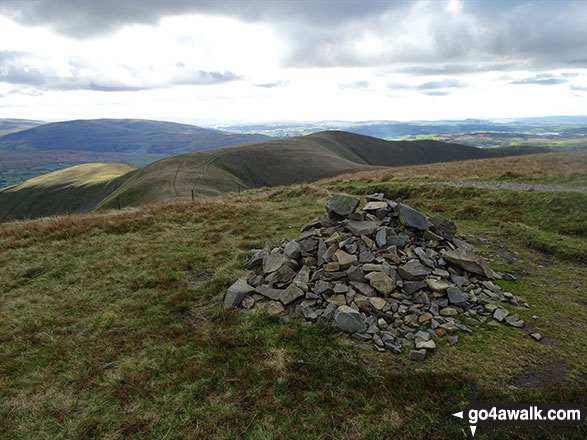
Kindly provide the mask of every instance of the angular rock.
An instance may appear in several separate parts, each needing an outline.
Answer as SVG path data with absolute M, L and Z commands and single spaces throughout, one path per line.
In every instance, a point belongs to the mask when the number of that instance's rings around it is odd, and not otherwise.
M 299 245 L 296 241 L 290 241 L 284 248 L 284 254 L 288 257 L 293 259 L 297 259 L 301 254 L 301 249 Z
M 226 292 L 223 304 L 223 308 L 226 309 L 234 308 L 239 306 L 247 294 L 252 292 L 256 289 L 251 286 L 246 282 L 246 278 L 240 278 L 228 288 L 227 292 Z
M 287 305 L 299 298 L 304 296 L 304 292 L 293 284 L 290 284 L 280 295 L 279 300 L 285 305 Z
M 350 284 L 352 285 L 354 289 L 361 293 L 363 295 L 368 297 L 372 297 L 376 296 L 376 292 L 374 288 L 367 284 L 353 281 Z
M 443 316 L 450 316 L 448 317 L 456 316 L 458 313 L 456 309 L 449 307 L 447 307 L 440 310 L 440 315 Z
M 264 250 L 259 250 L 255 252 L 252 258 L 246 264 L 247 267 L 252 268 L 258 265 L 262 265 L 265 258 L 267 258 L 268 254 L 267 250 L 263 249 Z
M 349 220 L 345 222 L 347 227 L 353 234 L 358 236 L 365 235 L 369 235 L 375 232 L 378 226 L 376 222 L 370 221 L 365 221 Z
M 265 285 L 262 285 L 255 288 L 255 292 L 268 298 L 272 300 L 279 300 L 280 295 L 283 293 L 283 289 L 275 289 Z
M 399 204 L 399 218 L 403 225 L 409 227 L 423 231 L 429 229 L 428 221 L 426 217 L 408 205 L 404 204 Z
M 279 252 L 275 252 L 265 258 L 263 265 L 263 273 L 268 274 L 276 271 L 283 265 L 287 262 L 287 257 Z
M 409 354 L 409 359 L 415 361 L 422 361 L 425 359 L 426 355 L 426 351 L 425 349 L 422 349 L 418 350 L 411 350 Z
M 334 315 L 334 319 L 336 327 L 348 333 L 363 333 L 367 328 L 367 326 L 363 320 L 360 313 L 350 307 L 345 305 L 338 307 Z
M 450 221 L 441 216 L 437 215 L 429 219 L 432 224 L 432 228 L 434 232 L 440 235 L 445 238 L 453 238 L 457 232 L 457 228 L 453 221 Z
M 287 283 L 291 281 L 296 276 L 296 272 L 288 266 L 289 265 L 283 264 L 277 271 L 277 278 L 280 283 Z
M 503 308 L 496 308 L 493 314 L 494 319 L 495 319 L 500 322 L 501 322 L 509 315 L 509 311 Z
M 423 349 L 432 350 L 436 348 L 436 345 L 434 341 L 432 340 L 429 340 L 425 341 L 421 341 L 416 343 L 416 349 Z
M 432 268 L 436 267 L 434 262 L 426 253 L 423 248 L 420 247 L 416 247 L 413 251 L 423 264 L 428 267 Z
M 330 218 L 337 219 L 337 216 L 342 217 L 347 217 L 354 212 L 360 204 L 360 200 L 355 198 L 339 194 L 332 197 L 326 204 L 326 209 L 327 213 Z
M 364 276 L 369 281 L 370 285 L 383 295 L 387 295 L 392 292 L 395 286 L 395 283 L 389 276 L 382 272 L 371 272 Z
M 363 270 L 360 267 L 356 266 L 351 266 L 346 272 L 347 278 L 351 281 L 364 282 L 362 283 L 366 282 L 366 281 Z
M 415 281 L 424 280 L 432 271 L 432 269 L 422 265 L 419 260 L 413 259 L 398 268 L 398 274 L 404 279 L 411 281 Z
M 388 204 L 387 202 L 379 201 L 371 201 L 367 203 L 363 209 L 363 211 L 375 211 L 384 209 L 384 210 L 388 208 Z
M 458 248 L 455 250 L 448 251 L 443 254 L 443 258 L 447 261 L 456 265 L 470 272 L 484 276 L 493 280 L 496 277 L 495 272 L 491 269 L 483 258 L 465 249 Z
M 429 288 L 435 292 L 443 292 L 447 290 L 450 286 L 448 283 L 438 280 L 431 278 L 425 280 L 426 284 Z
M 417 291 L 426 287 L 426 283 L 422 281 L 405 281 L 403 284 L 404 290 L 405 290 L 407 294 L 412 294 Z
M 283 306 L 280 302 L 276 301 L 270 301 L 267 305 L 265 309 L 265 310 L 269 315 L 274 316 L 278 316 L 284 313 L 285 311 L 284 307 Z
M 447 296 L 450 304 L 462 304 L 466 302 L 466 299 L 464 295 L 459 288 L 455 287 L 449 287 L 446 291 Z
M 377 310 L 382 310 L 387 304 L 387 303 L 383 298 L 377 297 L 370 297 L 369 300 L 370 305 Z
M 333 258 L 339 264 L 341 269 L 346 269 L 354 265 L 359 264 L 356 255 L 349 254 L 342 250 L 339 250 L 334 253 Z

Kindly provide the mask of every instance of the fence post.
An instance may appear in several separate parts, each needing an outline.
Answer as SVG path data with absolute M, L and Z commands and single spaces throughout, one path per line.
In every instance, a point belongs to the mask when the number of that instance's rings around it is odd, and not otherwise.
M 119 197 L 117 197 L 117 204 L 119 211 L 121 208 L 121 198 Z
M 195 199 L 194 189 L 191 189 L 191 195 L 192 203 Z

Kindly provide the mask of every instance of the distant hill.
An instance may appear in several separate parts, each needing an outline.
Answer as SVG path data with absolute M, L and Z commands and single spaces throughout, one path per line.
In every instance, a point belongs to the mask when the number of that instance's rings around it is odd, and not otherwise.
M 73 212 L 105 207 L 110 208 L 116 207 L 119 199 L 124 207 L 191 197 L 192 190 L 199 196 L 213 195 L 242 189 L 310 182 L 340 174 L 396 166 L 504 156 L 542 152 L 545 148 L 516 148 L 482 149 L 430 140 L 393 142 L 340 131 L 328 131 L 305 136 L 189 153 L 161 159 L 142 168 L 130 171 L 112 179 L 91 183 L 85 174 L 83 184 L 75 183 L 80 168 L 76 167 L 72 174 L 63 169 L 60 176 L 68 176 L 68 180 L 63 183 L 55 173 L 0 191 L 0 221 L 26 217 L 44 216 L 58 212 Z M 39 202 L 25 206 L 22 202 L 33 198 Z
M 14 132 L 25 130 L 45 123 L 46 122 L 35 120 L 22 119 L 10 118 L 0 118 L 0 136 Z
M 38 125 L 35 121 L 13 120 L 0 120 L 0 129 L 3 127 L 15 129 L 20 123 L 21 128 L 28 123 L 27 129 L 0 136 L 0 187 L 17 184 L 27 179 L 56 170 L 83 163 L 100 162 L 125 163 L 134 166 L 143 166 L 161 158 L 187 152 L 209 149 L 230 145 L 243 144 L 271 139 L 264 135 L 241 133 L 232 133 L 189 125 L 158 121 L 127 119 L 100 119 L 98 120 L 79 120 Z
M 181 153 L 254 142 L 270 139 L 267 135 L 232 133 L 190 125 L 159 121 L 128 119 L 99 119 L 97 120 L 78 120 L 46 124 L 26 130 L 8 134 L 0 137 L 0 150 L 30 151 L 35 150 L 79 150 L 97 152 L 120 152 L 173 155 Z

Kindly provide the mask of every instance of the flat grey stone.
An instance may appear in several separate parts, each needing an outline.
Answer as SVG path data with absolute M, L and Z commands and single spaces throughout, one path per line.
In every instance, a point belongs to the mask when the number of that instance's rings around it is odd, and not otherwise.
M 415 361 L 422 361 L 425 359 L 426 355 L 426 351 L 425 349 L 422 349 L 418 350 L 411 350 L 409 354 L 409 359 Z
M 466 299 L 464 295 L 460 290 L 459 288 L 455 287 L 449 287 L 446 291 L 447 296 L 450 303 L 453 304 L 461 304 L 466 302 Z
M 369 281 L 370 285 L 380 293 L 386 295 L 392 292 L 395 286 L 395 282 L 386 274 L 382 272 L 371 272 L 364 276 Z
M 346 222 L 346 226 L 353 234 L 358 236 L 365 235 L 369 235 L 376 231 L 378 224 L 372 221 L 366 221 L 348 220 Z
M 423 264 L 431 268 L 435 268 L 435 264 L 434 262 L 426 253 L 423 248 L 419 247 L 416 247 L 413 251 Z
M 466 270 L 466 271 L 481 275 L 491 279 L 495 278 L 495 272 L 491 269 L 483 258 L 465 249 L 458 248 L 455 250 L 447 251 L 443 254 L 443 258 L 450 263 L 454 264 Z
M 424 280 L 433 270 L 421 264 L 419 260 L 413 259 L 398 268 L 398 273 L 401 278 L 411 281 L 415 281 Z
M 285 305 L 287 305 L 299 298 L 304 296 L 304 292 L 293 284 L 291 284 L 280 294 L 279 300 Z
M 509 315 L 509 311 L 503 308 L 496 308 L 493 314 L 494 319 L 498 320 L 497 321 L 501 322 Z
M 326 204 L 326 211 L 329 217 L 334 217 L 338 216 L 343 217 L 347 217 L 355 211 L 360 204 L 360 200 L 352 197 L 346 196 L 341 194 L 337 194 L 332 197 Z
M 399 204 L 399 217 L 402 224 L 408 227 L 420 230 L 425 230 L 429 229 L 428 221 L 426 217 L 408 205 L 404 204 Z
M 293 259 L 297 259 L 300 255 L 301 253 L 301 249 L 299 245 L 296 241 L 290 241 L 284 248 L 284 254 L 288 257 Z
M 367 327 L 361 316 L 359 312 L 348 306 L 344 305 L 337 308 L 334 317 L 335 325 L 340 329 L 348 333 L 364 333 Z
M 252 292 L 256 289 L 251 286 L 246 282 L 246 278 L 240 278 L 227 289 L 224 300 L 223 305 L 224 309 L 228 309 L 238 307 L 247 294 Z
M 278 270 L 281 266 L 287 262 L 287 257 L 279 252 L 274 252 L 274 253 L 266 257 L 263 263 L 263 273 L 266 274 L 272 273 Z
M 265 285 L 262 285 L 255 288 L 255 292 L 268 298 L 275 301 L 279 300 L 280 295 L 283 291 L 283 289 L 275 289 Z

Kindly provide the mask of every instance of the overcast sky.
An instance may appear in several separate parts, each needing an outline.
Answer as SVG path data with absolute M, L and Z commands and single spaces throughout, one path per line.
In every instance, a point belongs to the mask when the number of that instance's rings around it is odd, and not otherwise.
M 237 121 L 300 120 L 396 120 L 484 118 L 587 114 L 587 0 L 415 0 L 411 1 L 277 0 L 0 0 L 0 117 L 57 120 L 106 117 L 151 118 L 204 124 Z

